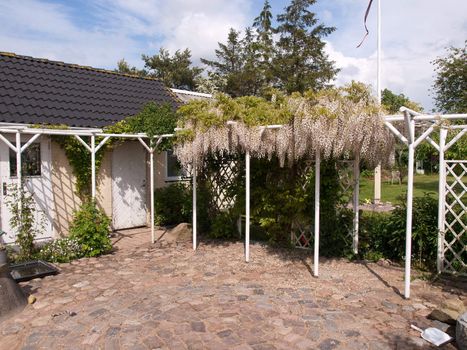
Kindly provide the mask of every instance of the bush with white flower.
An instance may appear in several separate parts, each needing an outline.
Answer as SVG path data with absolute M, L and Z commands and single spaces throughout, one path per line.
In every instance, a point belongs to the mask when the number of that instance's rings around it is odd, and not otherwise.
M 51 262 L 69 262 L 72 260 L 77 259 L 83 256 L 83 251 L 80 244 L 76 238 L 70 238 L 66 237 L 66 238 L 57 239 L 45 244 L 41 249 L 38 254 L 40 259 Z

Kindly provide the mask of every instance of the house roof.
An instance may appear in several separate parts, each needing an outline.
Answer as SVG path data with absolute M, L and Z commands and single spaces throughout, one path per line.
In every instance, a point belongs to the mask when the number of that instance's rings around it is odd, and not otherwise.
M 136 114 L 145 104 L 151 101 L 158 103 L 168 103 L 175 108 L 181 103 L 178 97 L 159 80 L 151 78 L 133 76 L 95 68 L 0 52 L 0 122 L 35 124 L 62 124 L 78 127 L 101 127 L 112 124 L 128 116 Z

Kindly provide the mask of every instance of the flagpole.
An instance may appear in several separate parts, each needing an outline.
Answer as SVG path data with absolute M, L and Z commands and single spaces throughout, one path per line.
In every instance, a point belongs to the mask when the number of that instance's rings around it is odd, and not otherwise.
M 378 104 L 381 104 L 381 0 L 377 0 L 377 100 Z M 376 168 L 375 167 L 374 174 L 374 204 L 379 204 L 381 200 L 381 164 L 380 162 Z
M 378 103 L 381 104 L 381 0 L 378 0 L 377 3 L 377 91 Z

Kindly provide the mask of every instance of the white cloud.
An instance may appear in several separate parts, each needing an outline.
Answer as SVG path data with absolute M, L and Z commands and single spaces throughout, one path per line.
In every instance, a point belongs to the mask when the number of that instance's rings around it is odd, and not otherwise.
M 212 56 L 218 41 L 225 41 L 229 27 L 241 28 L 245 26 L 247 13 L 250 9 L 248 0 L 232 0 L 227 3 L 221 0 L 193 0 L 189 1 L 177 0 L 172 1 L 156 0 L 97 0 L 93 2 L 80 4 L 83 8 L 74 8 L 66 4 L 49 3 L 42 0 L 25 0 L 19 1 L 8 0 L 0 2 L 0 50 L 99 67 L 114 68 L 118 60 L 124 57 L 133 65 L 142 66 L 141 53 L 151 54 L 156 52 L 161 45 L 171 50 L 190 48 L 195 60 L 207 56 Z M 88 18 L 89 23 L 80 23 Z M 81 10 L 88 11 L 78 14 Z
M 226 40 L 228 31 L 231 27 L 236 28 L 244 28 L 247 22 L 250 5 L 250 0 L 232 0 L 227 2 L 222 0 L 178 0 L 168 1 L 160 0 L 144 1 L 138 0 L 128 1 L 121 0 L 108 2 L 108 6 L 113 6 L 112 15 L 112 21 L 116 19 L 133 33 L 139 35 L 146 35 L 149 41 L 149 47 L 153 50 L 157 50 L 161 45 L 173 52 L 178 49 L 190 48 L 195 61 L 202 57 L 212 56 L 218 42 Z M 138 18 L 141 25 L 136 28 L 130 23 Z
M 80 2 L 52 2 L 48 0 L 0 0 L 0 50 L 99 67 L 113 68 L 118 60 L 124 56 L 132 65 L 142 66 L 140 54 L 154 54 L 161 45 L 171 50 L 190 48 L 195 62 L 201 57 L 212 58 L 218 41 L 225 41 L 230 27 L 241 29 L 250 24 L 255 14 L 251 14 L 253 6 L 257 12 L 259 5 L 252 0 L 86 0 Z M 382 85 L 422 103 L 428 110 L 433 105 L 428 91 L 432 83 L 433 67 L 430 62 L 437 57 L 444 54 L 444 48 L 450 45 L 461 46 L 467 37 L 467 0 L 398 0 L 382 1 L 383 47 Z M 369 23 L 370 35 L 361 49 L 354 48 L 364 33 L 362 21 L 367 2 L 362 0 L 320 0 L 314 9 L 318 11 L 318 18 L 328 25 L 337 27 L 337 31 L 328 37 L 327 51 L 342 69 L 336 81 L 340 84 L 356 79 L 376 85 L 375 53 L 376 49 L 376 0 L 370 14 Z M 281 11 L 288 1 L 274 3 L 274 12 Z
M 467 2 L 458 0 L 447 0 L 443 1 L 431 0 L 394 0 L 390 1 L 382 1 L 382 88 L 386 87 L 398 93 L 404 93 L 412 99 L 422 103 L 428 111 L 433 105 L 429 90 L 432 84 L 434 75 L 432 62 L 435 58 L 445 54 L 445 48 L 450 45 L 461 46 L 466 38 L 467 30 Z M 330 56 L 342 70 L 338 77 L 337 82 L 341 84 L 353 79 L 362 81 L 376 86 L 376 1 L 370 13 L 368 24 L 370 35 L 361 49 L 357 49 L 356 45 L 363 35 L 363 15 L 366 4 L 356 0 L 345 0 L 342 4 L 343 8 L 334 11 L 347 11 L 347 15 L 340 24 L 326 23 L 328 25 L 337 25 L 338 29 L 328 40 L 327 50 Z

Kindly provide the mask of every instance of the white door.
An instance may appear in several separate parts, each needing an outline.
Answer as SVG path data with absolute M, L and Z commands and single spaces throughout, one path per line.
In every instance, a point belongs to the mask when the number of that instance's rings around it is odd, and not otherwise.
M 113 229 L 121 229 L 142 226 L 146 225 L 146 151 L 140 143 L 131 141 L 118 146 L 113 150 L 112 159 L 112 213 Z
M 35 221 L 38 232 L 36 239 L 37 241 L 53 238 L 53 231 L 52 224 L 54 216 L 54 207 L 51 176 L 51 149 L 50 138 L 42 136 L 24 151 L 22 157 L 23 167 L 23 180 L 28 191 L 33 194 L 35 208 L 36 210 Z M 7 203 L 9 199 L 10 189 L 11 184 L 17 185 L 16 174 L 16 160 L 15 155 L 4 142 L 0 142 L 0 176 L 1 180 L 0 199 L 1 203 L 0 213 L 1 229 L 8 234 L 2 237 L 6 243 L 13 243 L 16 238 L 16 232 L 11 228 L 10 223 L 11 213 Z M 21 135 L 21 141 L 24 145 L 30 137 L 26 135 Z M 14 135 L 10 135 L 6 137 L 15 145 Z

